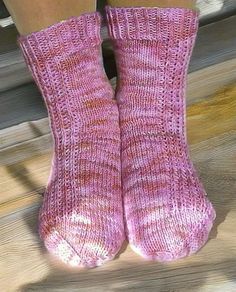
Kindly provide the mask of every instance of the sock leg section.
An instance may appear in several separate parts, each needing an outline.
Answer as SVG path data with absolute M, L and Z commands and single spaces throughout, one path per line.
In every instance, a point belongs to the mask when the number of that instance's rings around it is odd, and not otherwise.
M 129 242 L 136 252 L 147 258 L 168 261 L 186 256 L 199 250 L 206 242 L 215 216 L 215 212 L 207 197 L 204 189 L 198 178 L 197 174 L 189 157 L 186 135 L 185 118 L 185 93 L 187 70 L 197 31 L 198 23 L 197 11 L 181 8 L 107 8 L 107 13 L 108 27 L 114 46 L 117 61 L 118 77 L 117 98 L 119 103 L 122 149 L 122 168 L 125 214 L 127 225 Z
M 48 250 L 69 265 L 93 267 L 113 258 L 119 250 L 124 238 L 122 201 L 121 192 L 120 147 L 120 133 L 118 119 L 118 110 L 114 98 L 112 89 L 106 77 L 102 66 L 100 28 L 100 17 L 98 13 L 92 13 L 69 19 L 56 24 L 46 29 L 18 39 L 27 63 L 37 84 L 41 91 L 47 107 L 54 141 L 54 155 L 51 172 L 40 213 L 39 224 L 40 234 Z

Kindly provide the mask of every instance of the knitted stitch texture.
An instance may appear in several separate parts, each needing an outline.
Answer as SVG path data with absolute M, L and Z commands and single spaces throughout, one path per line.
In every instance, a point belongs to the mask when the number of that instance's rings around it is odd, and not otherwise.
M 114 94 L 102 66 L 100 30 L 100 16 L 96 12 L 69 19 L 56 24 L 39 32 L 20 38 L 19 42 L 25 58 L 35 80 L 43 95 L 48 111 L 54 142 L 54 153 L 51 172 L 40 213 L 39 224 L 39 232 L 48 250 L 69 265 L 93 267 L 113 258 L 119 250 L 124 239 L 123 216 L 121 192 L 120 139 L 118 112 L 117 106 L 113 98 Z
M 196 252 L 206 241 L 215 216 L 215 212 L 198 178 L 197 174 L 189 157 L 185 125 L 185 91 L 187 70 L 198 27 L 198 14 L 194 11 L 182 8 L 106 8 L 110 36 L 113 40 L 118 72 L 117 98 L 119 103 L 122 151 L 122 176 L 125 214 L 129 241 L 134 250 L 145 258 L 163 261 L 168 261 L 183 257 Z

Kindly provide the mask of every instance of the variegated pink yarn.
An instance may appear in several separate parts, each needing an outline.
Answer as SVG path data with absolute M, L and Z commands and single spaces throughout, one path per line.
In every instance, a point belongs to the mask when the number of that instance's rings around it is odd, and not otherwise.
M 93 267 L 113 258 L 119 250 L 124 239 L 122 202 L 121 193 L 120 144 L 120 135 L 117 106 L 113 98 L 113 91 L 106 77 L 102 64 L 100 30 L 100 17 L 98 13 L 92 13 L 69 19 L 56 24 L 48 28 L 25 37 L 21 37 L 19 42 L 28 65 L 42 93 L 48 110 L 54 142 L 54 155 L 51 173 L 40 214 L 39 224 L 40 234 L 48 250 L 69 265 Z
M 129 241 L 134 250 L 145 258 L 167 261 L 183 257 L 198 251 L 206 242 L 215 217 L 215 212 L 198 178 L 197 174 L 189 157 L 185 124 L 185 93 L 187 70 L 198 27 L 198 13 L 192 10 L 181 8 L 113 8 L 107 7 L 107 16 L 110 35 L 113 40 L 117 64 L 118 76 L 117 98 L 119 103 L 122 150 L 122 170 L 125 214 Z

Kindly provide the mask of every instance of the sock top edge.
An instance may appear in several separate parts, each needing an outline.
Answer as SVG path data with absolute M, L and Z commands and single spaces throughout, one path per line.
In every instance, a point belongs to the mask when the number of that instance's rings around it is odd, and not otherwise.
M 199 15 L 200 13 L 198 9 L 194 9 L 182 7 L 151 7 L 137 6 L 119 7 L 115 7 L 107 5 L 105 7 L 106 12 L 107 11 L 127 11 L 131 11 L 129 12 L 136 11 L 141 11 L 145 10 L 149 11 L 153 10 L 156 12 L 174 12 L 189 11 Z
M 101 44 L 101 18 L 100 13 L 96 12 L 94 13 L 84 14 L 78 17 L 72 17 L 66 20 L 61 21 L 37 32 L 34 32 L 28 35 L 24 36 L 20 36 L 18 39 L 18 43 L 22 51 L 26 61 L 33 56 L 37 56 L 36 60 L 44 60 L 44 63 L 47 59 L 49 62 L 54 58 L 61 58 L 77 52 L 81 51 L 86 48 L 90 48 Z
M 190 36 L 196 34 L 198 26 L 199 13 L 197 11 L 185 8 L 146 8 L 141 7 L 127 8 L 118 8 L 106 6 L 106 14 L 108 25 L 109 33 L 112 39 L 131 39 L 156 40 L 168 35 L 171 37 L 184 36 Z
M 56 32 L 60 34 L 63 30 L 65 28 L 70 29 L 77 28 L 78 32 L 78 36 L 82 39 L 89 38 L 100 38 L 101 17 L 99 12 L 95 12 L 91 13 L 86 13 L 79 16 L 73 16 L 67 19 L 58 22 L 49 26 L 38 31 L 33 32 L 27 35 L 23 35 L 18 37 L 18 42 L 21 43 L 26 43 L 32 39 L 44 37 L 46 35 L 50 35 L 52 32 L 52 34 Z

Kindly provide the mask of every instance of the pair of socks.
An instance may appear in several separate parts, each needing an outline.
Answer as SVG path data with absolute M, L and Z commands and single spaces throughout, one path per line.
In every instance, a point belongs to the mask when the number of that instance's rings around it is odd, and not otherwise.
M 187 70 L 197 31 L 198 23 L 197 12 L 182 8 L 106 8 L 108 29 L 114 46 L 118 72 L 118 81 L 116 91 L 116 99 L 102 66 L 100 29 L 101 21 L 99 13 L 86 14 L 63 21 L 43 30 L 24 37 L 20 37 L 19 43 L 29 68 L 44 98 L 48 111 L 54 144 L 54 152 L 51 170 L 39 218 L 39 232 L 48 250 L 69 265 L 75 266 L 94 267 L 114 258 L 120 249 L 126 235 L 132 248 L 145 258 L 166 261 L 177 259 L 195 252 L 205 244 L 215 216 L 215 212 L 198 178 L 192 163 L 189 158 L 185 125 L 185 90 Z

